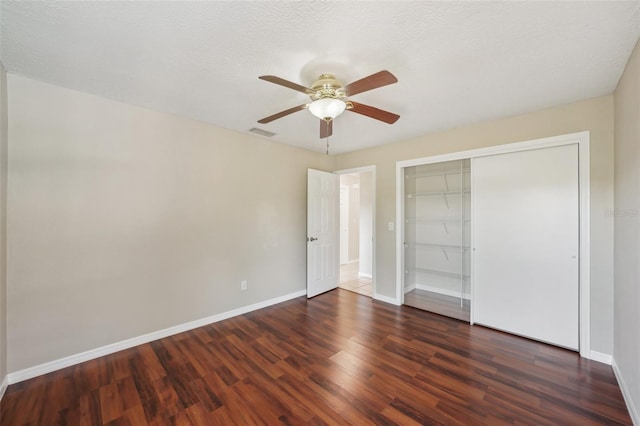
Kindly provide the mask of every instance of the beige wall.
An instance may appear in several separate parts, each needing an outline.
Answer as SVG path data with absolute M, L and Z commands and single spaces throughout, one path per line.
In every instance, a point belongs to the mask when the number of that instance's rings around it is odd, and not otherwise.
M 8 171 L 7 158 L 7 148 L 8 144 L 7 131 L 7 80 L 6 71 L 0 62 L 0 383 L 4 379 L 7 374 L 7 262 L 7 235 L 6 231 L 7 221 L 7 175 Z
M 398 161 L 564 134 L 587 130 L 591 131 L 591 163 L 590 167 L 591 189 L 591 350 L 612 354 L 613 292 L 613 219 L 605 215 L 608 210 L 613 208 L 613 96 L 605 96 L 572 104 L 479 124 L 439 133 L 425 135 L 415 139 L 336 156 L 334 168 L 338 170 L 376 164 L 376 272 L 377 292 L 384 296 L 395 298 L 396 262 L 395 231 L 387 231 L 387 222 L 395 221 L 396 199 L 395 165 Z M 395 125 L 402 125 L 401 120 Z
M 640 266 L 639 258 L 640 254 L 640 42 L 636 47 L 628 63 L 614 94 L 615 102 L 615 209 L 613 213 L 615 220 L 615 285 L 614 312 L 614 361 L 618 369 L 621 385 L 627 390 L 628 404 L 632 406 L 636 424 L 640 424 Z
M 306 168 L 330 170 L 331 157 L 271 142 L 264 139 L 30 80 L 10 74 L 8 80 L 10 113 L 9 117 L 8 280 L 8 370 L 13 372 L 73 354 L 305 289 L 306 271 Z M 248 291 L 240 291 L 240 280 L 248 280 Z

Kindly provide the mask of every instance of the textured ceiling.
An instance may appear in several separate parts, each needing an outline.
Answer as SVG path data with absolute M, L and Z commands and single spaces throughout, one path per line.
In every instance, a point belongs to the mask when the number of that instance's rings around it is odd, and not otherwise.
M 255 126 L 278 134 L 270 139 L 323 153 L 326 141 L 318 139 L 318 121 L 305 110 L 265 125 L 257 125 L 256 120 L 309 100 L 304 94 L 257 79 L 258 75 L 271 74 L 308 86 L 322 72 L 332 72 L 345 84 L 386 68 L 398 77 L 399 83 L 354 96 L 353 100 L 400 114 L 400 120 L 391 126 L 348 111 L 336 119 L 330 141 L 332 154 L 403 140 L 427 133 L 612 93 L 640 34 L 640 1 L 622 2 L 320 2 L 266 2 L 262 1 L 168 2 L 30 2 L 1 1 L 1 58 L 8 72 L 97 95 L 195 119 L 243 132 Z

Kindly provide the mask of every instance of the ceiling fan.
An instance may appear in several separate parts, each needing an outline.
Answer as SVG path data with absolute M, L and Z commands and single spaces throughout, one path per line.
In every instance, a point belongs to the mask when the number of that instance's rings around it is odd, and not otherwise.
M 348 97 L 377 88 L 398 82 L 396 77 L 388 71 L 384 70 L 346 85 L 336 79 L 333 74 L 322 74 L 309 88 L 272 75 L 259 76 L 260 79 L 307 94 L 311 99 L 310 103 L 299 105 L 259 120 L 258 123 L 265 124 L 301 110 L 308 109 L 312 114 L 320 119 L 320 138 L 325 138 L 332 135 L 332 124 L 334 119 L 346 110 L 354 112 L 390 124 L 395 123 L 400 117 L 399 115 L 370 106 L 349 100 Z

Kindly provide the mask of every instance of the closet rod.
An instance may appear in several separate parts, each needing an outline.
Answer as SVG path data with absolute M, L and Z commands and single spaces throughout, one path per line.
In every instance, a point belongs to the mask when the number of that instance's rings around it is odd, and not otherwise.
M 442 191 L 428 192 L 424 192 L 408 193 L 407 196 L 408 198 L 412 198 L 428 196 L 440 196 L 455 195 L 468 194 L 471 192 L 467 190 L 465 191 Z
M 415 178 L 430 177 L 446 175 L 452 174 L 465 173 L 469 173 L 471 168 L 463 168 L 461 169 L 449 169 L 441 171 L 428 172 L 411 174 L 406 174 L 404 178 Z

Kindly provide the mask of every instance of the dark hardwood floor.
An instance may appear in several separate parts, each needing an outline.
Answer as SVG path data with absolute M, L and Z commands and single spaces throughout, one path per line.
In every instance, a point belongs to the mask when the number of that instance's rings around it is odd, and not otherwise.
M 300 298 L 140 346 L 10 386 L 0 405 L 0 425 L 198 425 L 307 424 L 490 425 L 513 424 L 547 425 L 632 424 L 610 366 L 580 358 L 575 353 L 404 306 L 399 308 L 339 289 L 310 299 Z

